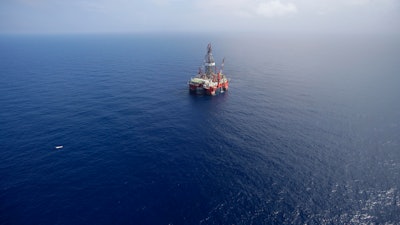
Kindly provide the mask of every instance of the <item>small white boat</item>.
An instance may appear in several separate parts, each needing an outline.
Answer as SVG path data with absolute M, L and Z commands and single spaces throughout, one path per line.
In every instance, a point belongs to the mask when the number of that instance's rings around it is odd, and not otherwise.
M 61 145 L 59 146 L 55 146 L 56 149 L 62 149 L 64 147 Z

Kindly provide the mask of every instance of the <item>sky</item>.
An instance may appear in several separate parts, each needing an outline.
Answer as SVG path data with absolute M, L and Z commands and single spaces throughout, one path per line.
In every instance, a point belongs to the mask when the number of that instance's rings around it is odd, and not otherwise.
M 256 32 L 275 33 L 367 33 L 400 34 L 400 0 L 0 0 L 0 33 L 125 33 L 148 32 Z

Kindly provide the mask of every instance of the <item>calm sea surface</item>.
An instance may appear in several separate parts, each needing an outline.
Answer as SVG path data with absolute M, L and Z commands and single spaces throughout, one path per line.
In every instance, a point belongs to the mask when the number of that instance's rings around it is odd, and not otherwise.
M 374 37 L 232 37 L 173 35 L 77 36 L 0 36 L 0 224 L 344 224 L 400 224 L 400 38 Z M 230 91 L 215 97 L 189 95 L 187 82 L 202 64 L 208 42 L 212 42 L 217 65 L 226 57 L 224 71 L 231 79 Z

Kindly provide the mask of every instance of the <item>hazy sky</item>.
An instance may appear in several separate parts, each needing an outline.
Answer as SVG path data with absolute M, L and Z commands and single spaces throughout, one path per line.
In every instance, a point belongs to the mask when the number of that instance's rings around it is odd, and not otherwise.
M 173 32 L 178 31 L 201 32 L 229 31 L 246 32 L 252 31 L 259 32 L 328 33 L 400 33 L 400 0 L 244 0 L 0 0 L 0 33 L 42 33 L 119 32 L 155 32 L 164 31 Z

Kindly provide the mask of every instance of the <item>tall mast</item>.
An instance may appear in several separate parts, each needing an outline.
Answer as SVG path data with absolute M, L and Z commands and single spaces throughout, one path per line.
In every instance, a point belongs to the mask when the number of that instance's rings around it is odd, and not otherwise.
M 204 64 L 205 68 L 205 72 L 208 77 L 212 76 L 213 73 L 215 69 L 215 62 L 212 54 L 212 50 L 211 43 L 209 43 L 207 47 L 207 53 L 205 57 L 205 62 Z
M 221 73 L 223 73 L 224 66 L 225 56 L 222 61 L 220 72 Z

